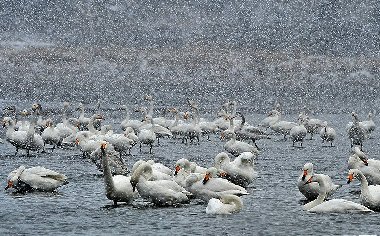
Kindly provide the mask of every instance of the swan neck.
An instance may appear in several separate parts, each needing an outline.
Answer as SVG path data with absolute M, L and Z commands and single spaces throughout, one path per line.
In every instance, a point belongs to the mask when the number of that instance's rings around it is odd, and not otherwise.
M 102 158 L 103 172 L 105 184 L 106 189 L 107 193 L 111 192 L 114 188 L 113 178 L 112 175 L 107 158 L 106 153 L 107 152 L 103 149 L 102 148 L 101 153 Z

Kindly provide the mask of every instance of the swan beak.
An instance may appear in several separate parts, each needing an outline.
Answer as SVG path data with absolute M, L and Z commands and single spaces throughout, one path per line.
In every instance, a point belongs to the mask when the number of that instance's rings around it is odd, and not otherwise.
M 302 179 L 304 181 L 307 175 L 307 170 L 303 170 L 303 174 Z
M 225 176 L 226 178 L 228 174 L 227 173 L 227 172 L 223 171 L 219 173 L 219 177 L 225 178 Z
M 313 176 L 311 176 L 304 184 L 304 185 L 309 184 L 312 182 Z
M 206 173 L 208 174 L 205 174 L 205 176 L 202 182 L 204 184 L 205 184 L 209 181 L 210 177 L 210 173 Z
M 131 182 L 133 192 L 135 192 L 137 184 L 138 183 L 134 181 L 130 181 L 130 184 Z
M 351 183 L 353 181 L 353 177 L 354 178 L 352 173 L 350 173 L 347 178 L 348 180 L 347 179 L 347 184 Z
M 362 159 L 363 162 L 365 166 L 368 166 L 368 163 L 366 159 Z
M 177 175 L 181 168 L 179 165 L 176 165 L 174 175 L 175 177 Z
M 78 145 L 79 145 L 80 142 L 78 138 L 75 140 L 75 144 Z
M 13 186 L 13 181 L 11 181 L 9 180 L 6 187 L 5 188 L 6 191 L 8 188 L 12 188 Z

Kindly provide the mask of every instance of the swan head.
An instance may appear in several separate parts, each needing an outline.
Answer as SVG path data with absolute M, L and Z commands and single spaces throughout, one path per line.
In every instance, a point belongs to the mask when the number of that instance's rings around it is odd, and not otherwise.
M 227 153 L 225 152 L 220 152 L 219 155 L 218 153 L 214 159 L 214 164 L 216 168 L 221 168 L 221 167 L 223 163 L 227 163 L 230 162 L 230 159 Z
M 362 151 L 361 151 L 359 147 L 355 147 L 353 151 L 354 152 L 354 156 L 355 154 L 364 164 L 364 165 L 368 166 L 368 160 L 367 162 L 368 158 L 367 155 Z
M 355 178 L 360 179 L 362 178 L 362 175 L 360 170 L 356 169 L 350 169 L 348 173 L 347 180 L 347 184 L 351 183 Z
M 12 173 L 8 176 L 7 187 L 6 185 L 5 190 L 12 188 L 17 185 L 19 179 L 22 172 L 27 168 L 23 165 L 21 165 L 17 170 L 10 172 Z
M 176 176 L 181 169 L 184 169 L 186 171 L 190 170 L 190 163 L 187 159 L 183 158 L 180 159 L 176 162 L 174 175 Z
M 148 163 L 144 161 L 142 161 L 133 172 L 131 178 L 130 182 L 133 188 L 133 191 L 135 191 L 135 189 L 139 181 L 141 176 L 147 180 L 148 180 L 152 177 L 152 173 L 153 171 L 152 166 Z
M 213 167 L 211 167 L 208 169 L 207 170 L 204 176 L 202 183 L 205 184 L 213 177 L 216 176 L 218 171 L 217 168 Z
M 304 181 L 306 177 L 308 174 L 311 175 L 313 174 L 313 164 L 309 162 L 310 163 L 306 163 L 303 168 L 303 173 L 302 180 Z
M 32 107 L 33 112 L 40 111 L 42 110 L 42 107 L 40 103 L 34 103 L 33 102 Z

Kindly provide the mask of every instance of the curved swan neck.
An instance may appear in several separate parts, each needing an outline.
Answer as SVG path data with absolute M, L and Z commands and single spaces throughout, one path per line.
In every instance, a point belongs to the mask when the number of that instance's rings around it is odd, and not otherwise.
M 357 174 L 357 178 L 361 183 L 361 191 L 364 192 L 369 191 L 368 181 L 367 180 L 363 173 L 359 172 Z
M 235 205 L 235 210 L 237 211 L 241 210 L 243 206 L 242 202 L 239 197 L 235 196 L 227 196 L 229 195 L 222 197 L 222 202 L 226 204 L 231 204 Z

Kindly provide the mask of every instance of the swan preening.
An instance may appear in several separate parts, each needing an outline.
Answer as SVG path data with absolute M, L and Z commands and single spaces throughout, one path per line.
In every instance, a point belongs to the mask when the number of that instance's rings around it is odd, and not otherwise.
M 5 189 L 13 188 L 19 192 L 42 191 L 50 192 L 54 191 L 59 187 L 63 185 L 68 183 L 66 176 L 55 171 L 39 166 L 28 168 L 22 165 L 17 169 L 11 172 L 8 176 L 7 185 Z
M 210 199 L 206 208 L 206 213 L 209 214 L 230 214 L 239 212 L 242 209 L 243 205 L 241 198 L 235 195 L 225 194 L 227 195 L 223 195 L 220 199 L 214 198 Z

